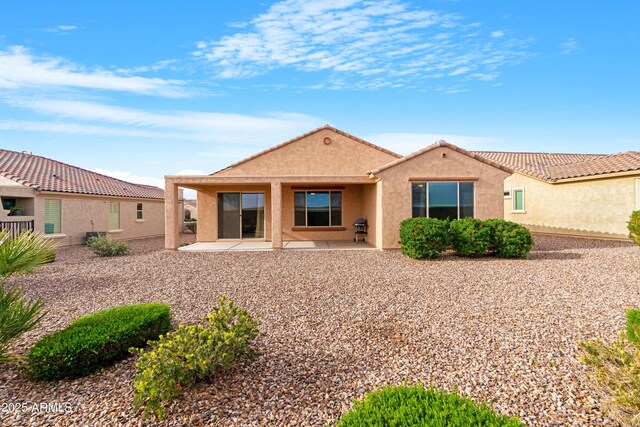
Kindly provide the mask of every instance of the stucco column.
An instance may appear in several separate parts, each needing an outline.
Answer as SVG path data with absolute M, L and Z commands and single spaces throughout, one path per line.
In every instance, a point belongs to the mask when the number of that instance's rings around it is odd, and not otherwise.
M 272 249 L 282 249 L 283 245 L 282 238 L 282 186 L 281 182 L 271 182 L 271 213 L 272 225 L 271 229 L 272 231 Z
M 178 186 L 171 180 L 166 178 L 165 183 L 165 249 L 170 250 L 178 250 L 180 239 L 180 232 L 179 201 L 179 197 Z

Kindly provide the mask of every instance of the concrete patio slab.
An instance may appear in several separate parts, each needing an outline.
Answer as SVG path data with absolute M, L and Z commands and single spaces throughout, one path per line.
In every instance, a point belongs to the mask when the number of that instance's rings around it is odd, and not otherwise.
M 194 252 L 244 251 L 268 251 L 272 250 L 272 242 L 258 241 L 219 241 L 215 242 L 200 242 L 178 248 L 179 251 Z M 283 250 L 377 250 L 374 246 L 364 242 L 356 243 L 352 241 L 326 241 L 287 241 L 283 242 Z

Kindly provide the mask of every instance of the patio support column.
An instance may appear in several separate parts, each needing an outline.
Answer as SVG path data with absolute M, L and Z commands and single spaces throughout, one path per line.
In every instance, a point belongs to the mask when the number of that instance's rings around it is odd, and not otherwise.
M 178 187 L 171 179 L 165 179 L 165 249 L 170 250 L 178 250 L 180 239 L 179 196 Z
M 272 233 L 272 249 L 282 249 L 283 245 L 282 238 L 282 184 L 278 181 L 271 181 L 271 213 L 272 225 L 271 229 Z

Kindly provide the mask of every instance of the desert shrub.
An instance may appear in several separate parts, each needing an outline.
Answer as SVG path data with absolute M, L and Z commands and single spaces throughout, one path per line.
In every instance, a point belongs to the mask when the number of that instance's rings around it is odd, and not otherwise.
M 195 234 L 197 233 L 197 221 L 194 219 L 185 222 L 185 227 L 190 231 Z
M 21 289 L 17 284 L 10 287 L 6 284 L 7 278 L 16 273 L 29 273 L 39 266 L 55 260 L 54 243 L 40 234 L 27 231 L 14 238 L 4 229 L 0 233 L 0 363 L 4 363 L 18 359 L 10 350 L 11 344 L 24 333 L 34 329 L 40 322 L 46 313 L 42 311 L 43 305 L 42 300 L 25 298 Z
M 490 219 L 482 221 L 489 230 L 490 234 L 490 250 L 495 252 L 496 256 L 503 258 L 528 258 L 528 254 L 533 246 L 533 239 L 529 230 L 525 227 L 516 223 L 499 219 Z
M 480 220 L 473 218 L 467 218 L 452 221 L 450 225 L 450 241 L 458 255 L 467 256 L 479 256 L 485 254 L 489 249 L 491 245 L 491 230 Z
M 379 391 L 367 394 L 362 401 L 355 402 L 353 408 L 344 414 L 338 422 L 336 427 L 386 426 L 405 427 L 416 426 L 431 427 L 506 426 L 520 427 L 524 426 L 517 419 L 495 413 L 485 404 L 476 404 L 470 399 L 459 395 L 457 391 L 446 393 L 431 387 L 427 389 L 421 386 L 389 386 Z
M 616 341 L 609 345 L 597 339 L 579 343 L 582 354 L 580 360 L 586 364 L 590 371 L 590 375 L 596 384 L 598 389 L 605 399 L 605 407 L 610 417 L 617 421 L 624 426 L 640 426 L 640 343 L 637 338 L 640 337 L 640 310 L 627 310 L 627 330 L 620 332 Z
M 180 325 L 176 331 L 161 336 L 157 342 L 151 342 L 149 351 L 132 348 L 131 352 L 141 355 L 136 363 L 137 373 L 134 382 L 134 407 L 138 409 L 144 407 L 144 417 L 153 414 L 160 418 L 164 418 L 164 407 L 180 394 L 181 390 L 197 381 L 210 378 L 220 371 L 229 369 L 238 358 L 255 356 L 256 352 L 251 346 L 258 333 L 258 323 L 250 314 L 234 305 L 223 296 L 218 307 L 214 307 L 212 312 L 205 319 L 205 325 Z
M 95 236 L 97 237 L 92 237 L 87 240 L 87 244 L 92 251 L 99 256 L 105 257 L 125 255 L 129 253 L 130 249 L 128 242 L 116 240 L 108 236 Z
M 171 329 L 170 309 L 167 304 L 148 303 L 136 305 L 128 305 L 106 309 L 77 319 L 66 328 L 42 338 L 33 346 L 28 356 L 28 371 L 31 378 L 45 380 L 84 376 L 127 356 L 129 347 L 142 347 L 150 340 L 154 340 Z
M 400 227 L 400 242 L 402 253 L 414 259 L 435 259 L 440 253 L 444 252 L 448 244 L 447 236 L 448 230 L 448 222 L 438 219 L 417 217 L 419 218 L 410 218 L 401 222 Z
M 630 219 L 628 223 L 629 236 L 636 244 L 640 245 L 640 210 L 632 212 Z
M 626 330 L 628 339 L 633 342 L 640 345 L 640 334 L 637 332 L 640 331 L 640 310 L 636 309 L 628 309 L 627 312 L 627 326 Z

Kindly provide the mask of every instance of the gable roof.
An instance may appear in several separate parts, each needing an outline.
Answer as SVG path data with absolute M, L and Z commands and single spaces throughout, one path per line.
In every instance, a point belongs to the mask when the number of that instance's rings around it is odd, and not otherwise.
M 614 154 L 575 154 L 553 153 L 507 152 L 500 152 L 478 151 L 477 154 L 509 167 L 518 172 L 547 181 L 554 182 L 565 179 L 604 175 L 612 173 L 635 171 L 640 171 L 640 152 L 632 151 Z
M 39 191 L 45 191 L 121 197 L 159 199 L 164 199 L 164 190 L 154 186 L 131 183 L 47 158 L 22 152 L 0 149 L 0 176 L 2 176 Z
M 409 160 L 440 147 L 448 148 L 459 153 L 477 160 L 481 162 L 509 173 L 513 173 L 513 170 L 507 166 L 501 164 L 490 160 L 451 144 L 443 140 L 440 140 L 433 144 L 432 144 L 427 147 L 408 155 L 388 163 L 376 169 L 369 172 L 369 174 L 375 175 L 383 171 L 396 166 Z
M 213 175 L 224 170 L 232 168 L 264 155 L 300 140 L 323 130 L 329 130 L 353 140 L 362 144 L 398 158 L 402 157 L 401 155 L 379 146 L 364 140 L 346 132 L 344 132 L 327 124 L 323 126 L 284 142 L 252 155 L 211 174 L 209 175 Z

